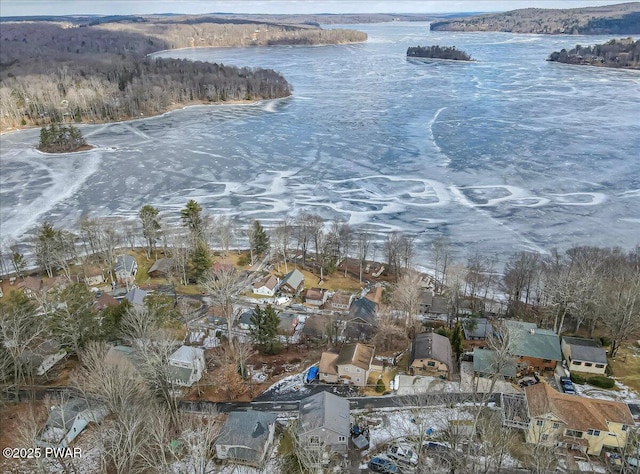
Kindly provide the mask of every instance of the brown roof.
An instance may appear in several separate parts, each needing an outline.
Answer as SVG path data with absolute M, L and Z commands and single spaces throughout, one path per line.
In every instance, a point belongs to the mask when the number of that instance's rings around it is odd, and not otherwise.
M 375 351 L 375 347 L 359 343 L 353 343 L 351 344 L 345 344 L 341 349 L 336 365 L 343 365 L 352 364 L 365 370 L 369 370 Z
M 565 423 L 569 429 L 584 431 L 594 429 L 608 431 L 607 421 L 629 425 L 633 425 L 634 421 L 628 406 L 623 403 L 577 396 L 557 392 L 548 383 L 540 383 L 526 387 L 525 391 L 530 417 L 539 417 L 550 414 Z
M 312 288 L 308 289 L 305 296 L 305 299 L 318 300 L 323 300 L 325 289 L 314 287 Z
M 18 283 L 17 288 L 23 288 L 28 289 L 32 291 L 37 292 L 41 291 L 43 287 L 43 281 L 42 279 L 30 276 L 27 276 L 23 281 Z
M 264 279 L 258 282 L 254 283 L 253 287 L 257 289 L 262 287 L 263 286 L 267 287 L 270 290 L 274 290 L 279 281 L 279 280 L 276 276 L 270 275 Z
M 335 293 L 329 300 L 331 305 L 335 304 L 340 305 L 349 306 L 352 298 L 352 294 L 343 291 L 339 291 Z
M 102 310 L 109 306 L 117 306 L 121 303 L 118 300 L 111 295 L 106 293 L 103 293 L 97 301 L 96 304 L 98 310 Z
M 334 353 L 327 352 L 323 352 L 320 360 L 319 367 L 319 371 L 322 373 L 337 375 L 337 369 L 336 362 L 338 358 L 338 354 Z
M 382 300 L 382 298 L 383 288 L 379 286 L 373 289 L 373 291 L 368 292 L 365 296 L 365 298 L 376 303 L 376 304 L 380 304 Z

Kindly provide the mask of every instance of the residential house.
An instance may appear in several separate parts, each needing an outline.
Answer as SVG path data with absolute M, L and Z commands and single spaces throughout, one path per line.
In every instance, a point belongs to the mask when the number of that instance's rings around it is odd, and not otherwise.
M 517 371 L 516 358 L 512 356 L 507 360 L 501 360 L 495 351 L 475 347 L 473 353 L 473 361 L 474 377 L 492 377 L 497 373 L 501 376 L 507 379 L 515 379 L 517 375 Z
M 279 292 L 291 295 L 298 295 L 303 288 L 304 284 L 304 275 L 299 270 L 295 269 L 286 274 L 283 278 L 282 281 L 278 287 Z
M 375 329 L 375 325 L 377 313 L 377 304 L 366 298 L 361 298 L 352 302 L 348 315 L 341 317 L 344 330 L 343 334 L 346 339 L 353 340 L 366 341 L 372 336 Z
M 347 454 L 350 434 L 350 408 L 348 400 L 325 391 L 300 400 L 298 434 L 301 441 L 311 448 L 316 447 L 323 450 L 326 454 L 333 453 Z
M 338 375 L 338 381 L 344 383 L 362 387 L 366 386 L 373 365 L 375 350 L 375 346 L 367 345 L 360 343 L 351 343 L 349 344 L 344 344 L 341 349 L 335 362 Z
M 274 296 L 278 286 L 280 282 L 279 278 L 273 275 L 270 275 L 265 278 L 257 282 L 252 285 L 254 295 L 255 294 L 272 297 Z
M 48 418 L 43 428 L 39 434 L 36 443 L 37 447 L 52 448 L 65 448 L 79 435 L 90 422 L 97 423 L 101 422 L 108 413 L 106 407 L 100 405 L 90 404 L 85 399 L 79 398 L 71 398 L 60 405 L 51 407 Z
M 440 319 L 447 318 L 449 314 L 449 302 L 446 296 L 437 295 L 432 298 L 432 303 L 427 312 L 428 317 L 436 319 Z
M 330 338 L 332 339 L 336 336 L 337 332 L 336 317 L 323 314 L 318 314 L 316 315 L 309 315 L 305 320 L 301 332 L 302 336 L 306 339 L 307 342 L 314 341 L 324 341 Z
M 429 309 L 433 303 L 433 299 L 434 295 L 433 290 L 428 289 L 424 289 L 420 291 L 419 300 L 418 314 L 423 315 L 428 315 Z
M 290 313 L 283 312 L 278 314 L 280 321 L 278 327 L 278 333 L 285 336 L 292 336 L 294 333 L 299 321 L 299 319 L 297 315 Z
M 339 354 L 331 352 L 322 352 L 319 367 L 319 380 L 323 382 L 332 383 L 337 383 L 339 379 L 338 378 L 338 371 L 336 363 L 338 359 Z
M 226 421 L 214 445 L 217 458 L 240 464 L 245 464 L 259 468 L 263 466 L 268 459 L 273 443 L 275 430 L 276 414 L 251 410 L 230 412 Z
M 175 273 L 176 265 L 175 259 L 171 258 L 160 258 L 154 262 L 147 272 L 150 278 L 166 278 L 170 276 Z
M 253 326 L 251 319 L 252 318 L 254 314 L 254 310 L 246 310 L 241 313 L 238 319 L 238 325 L 241 329 L 246 330 L 250 330 Z
M 115 273 L 116 279 L 119 283 L 126 284 L 130 284 L 135 281 L 135 277 L 137 273 L 138 265 L 134 257 L 130 255 L 121 255 L 116 258 L 115 267 Z
M 204 349 L 183 345 L 170 356 L 168 361 L 169 367 L 170 378 L 172 382 L 180 386 L 189 387 L 199 381 L 206 366 L 204 353 Z
M 327 300 L 324 307 L 329 310 L 336 311 L 348 311 L 354 298 L 353 294 L 343 291 L 337 291 L 330 296 Z
M 514 321 L 510 320 L 506 322 L 506 330 L 509 331 L 510 345 L 510 352 L 516 356 L 516 361 L 518 372 L 542 372 L 546 370 L 554 371 L 558 362 L 562 360 L 559 336 L 555 332 L 545 329 L 537 328 L 536 324 L 519 321 Z
M 102 311 L 108 307 L 117 306 L 121 303 L 111 295 L 107 293 L 102 293 L 100 297 L 96 301 L 96 308 L 100 311 Z
M 408 363 L 408 368 L 412 375 L 427 375 L 447 377 L 451 373 L 457 372 L 456 368 L 453 362 L 452 348 L 448 338 L 439 334 L 432 332 L 418 333 L 412 342 L 411 351 Z
M 24 292 L 27 297 L 31 298 L 35 298 L 40 296 L 44 290 L 44 283 L 42 279 L 31 276 L 27 276 L 25 279 L 17 284 L 17 288 L 21 288 Z
M 103 272 L 101 268 L 97 267 L 92 267 L 87 269 L 84 273 L 84 281 L 86 285 L 90 287 L 95 286 L 102 285 L 105 281 L 105 277 Z
M 370 291 L 366 293 L 364 297 L 370 301 L 374 302 L 377 305 L 381 304 L 382 302 L 383 287 L 381 285 L 377 285 Z
M 484 341 L 493 335 L 493 327 L 489 321 L 485 318 L 468 318 L 463 321 L 463 325 L 464 337 L 466 341 Z
M 607 354 L 597 341 L 589 339 L 570 337 L 562 337 L 561 349 L 570 371 L 586 372 L 592 374 L 600 374 L 604 375 L 607 367 Z
M 316 287 L 314 287 L 307 290 L 305 297 L 305 303 L 309 304 L 309 305 L 317 307 L 321 307 L 326 301 L 329 295 L 328 291 L 324 289 Z
M 529 419 L 526 437 L 527 442 L 581 451 L 589 455 L 599 456 L 603 447 L 618 449 L 626 447 L 628 434 L 634 425 L 634 421 L 628 406 L 624 403 L 559 393 L 546 382 L 525 387 L 525 394 Z
M 137 367 L 139 366 L 140 362 L 136 355 L 135 349 L 131 347 L 127 346 L 116 345 L 111 347 L 107 353 L 104 360 L 105 366 L 114 367 L 123 372 L 127 372 L 130 375 L 136 375 L 138 371 Z
M 32 370 L 36 375 L 41 376 L 45 375 L 59 362 L 67 356 L 67 351 L 61 348 L 60 344 L 57 341 L 49 339 L 40 344 L 32 350 L 27 350 L 23 352 L 20 358 L 23 363 Z
M 131 290 L 125 295 L 125 299 L 129 301 L 134 307 L 144 307 L 145 305 L 144 299 L 148 296 L 148 292 L 136 287 Z

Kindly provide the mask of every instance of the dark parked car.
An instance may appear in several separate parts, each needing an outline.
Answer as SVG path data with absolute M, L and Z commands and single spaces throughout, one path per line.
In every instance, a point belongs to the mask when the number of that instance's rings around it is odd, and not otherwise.
M 381 473 L 386 474 L 400 474 L 401 472 L 400 468 L 395 464 L 391 461 L 387 459 L 379 457 L 374 457 L 369 461 L 368 466 L 370 470 Z
M 423 449 L 429 450 L 432 451 L 446 451 L 450 450 L 450 447 L 444 444 L 435 442 L 428 442 L 424 444 L 423 445 Z
M 560 383 L 564 392 L 570 394 L 575 394 L 575 387 L 573 383 L 569 377 L 563 376 L 564 377 L 560 377 Z

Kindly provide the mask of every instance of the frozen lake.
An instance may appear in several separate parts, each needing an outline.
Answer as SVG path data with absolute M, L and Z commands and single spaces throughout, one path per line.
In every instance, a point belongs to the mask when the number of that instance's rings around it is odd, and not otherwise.
M 271 222 L 303 210 L 348 220 L 354 225 L 367 225 L 382 237 L 389 231 L 399 230 L 416 235 L 419 254 L 426 254 L 429 241 L 443 233 L 467 252 L 507 254 L 522 249 L 545 251 L 555 247 L 565 249 L 573 245 L 634 246 L 640 242 L 640 72 L 563 65 L 544 61 L 550 52 L 580 44 L 602 43 L 611 37 L 517 35 L 501 33 L 464 33 L 430 32 L 426 23 L 392 23 L 348 26 L 369 33 L 368 43 L 342 46 L 190 49 L 161 53 L 170 56 L 279 70 L 293 86 L 294 95 L 287 99 L 240 106 L 196 106 L 158 117 L 108 125 L 81 126 L 93 150 L 70 155 L 45 156 L 33 148 L 39 133 L 38 129 L 2 135 L 0 217 L 2 244 L 22 238 L 45 219 L 60 227 L 73 228 L 82 215 L 134 217 L 144 204 L 157 205 L 170 220 L 179 218 L 179 210 L 190 199 L 195 199 L 210 213 Z M 468 52 L 478 62 L 468 63 L 410 61 L 404 57 L 409 45 L 453 45 Z

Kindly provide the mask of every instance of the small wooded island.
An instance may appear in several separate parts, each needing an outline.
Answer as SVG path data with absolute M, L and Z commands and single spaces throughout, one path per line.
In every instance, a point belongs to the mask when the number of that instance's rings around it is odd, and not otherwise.
M 66 153 L 91 149 L 93 147 L 87 144 L 80 130 L 72 125 L 67 125 L 56 123 L 51 123 L 49 127 L 42 127 L 40 134 L 40 139 L 37 149 L 43 152 L 50 153 Z
M 552 53 L 547 60 L 569 64 L 598 66 L 603 67 L 633 69 L 640 69 L 640 40 L 634 42 L 632 37 L 618 40 L 613 39 L 604 44 L 591 46 L 584 46 L 578 45 L 574 48 L 568 51 L 564 49 Z
M 420 46 L 413 47 L 409 47 L 407 51 L 407 57 L 423 58 L 442 59 L 465 61 L 472 61 L 471 56 L 461 50 L 457 50 L 455 46 L 450 47 L 446 46 L 433 45 L 424 47 Z

